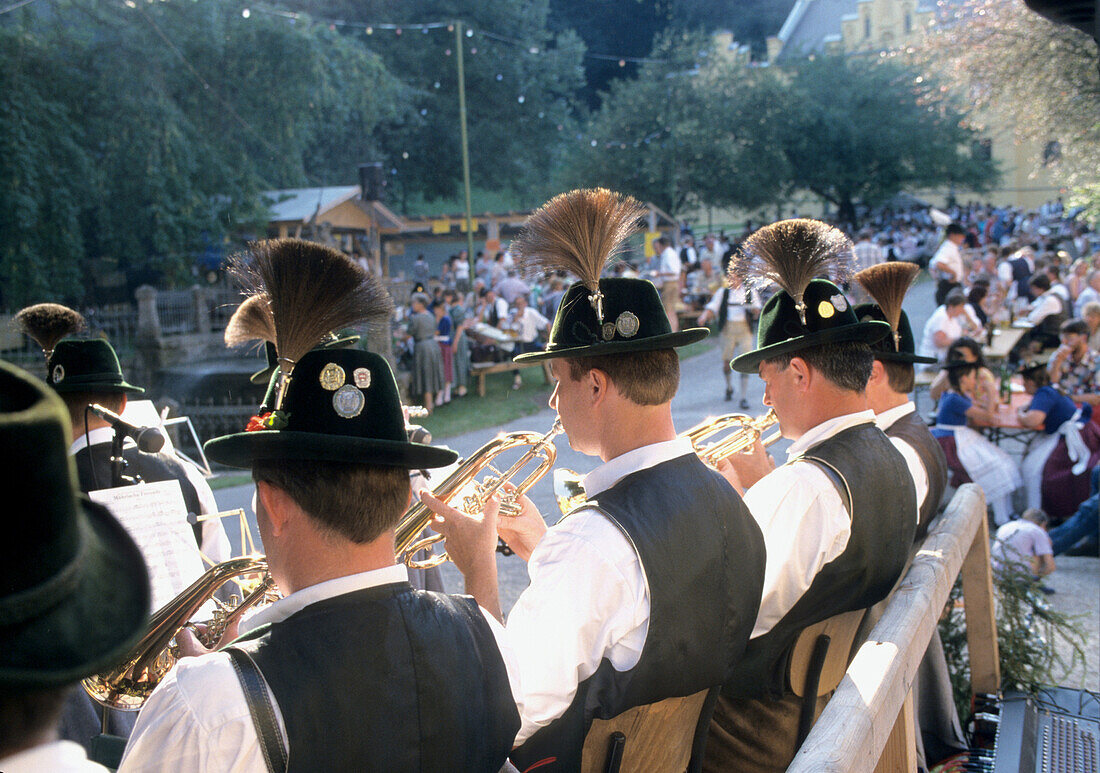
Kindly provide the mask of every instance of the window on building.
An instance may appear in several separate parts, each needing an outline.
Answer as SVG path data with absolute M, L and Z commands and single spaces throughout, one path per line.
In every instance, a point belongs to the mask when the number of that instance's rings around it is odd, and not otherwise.
M 1042 162 L 1044 166 L 1052 164 L 1060 160 L 1062 153 L 1059 140 L 1053 140 L 1046 143 L 1043 151 Z
M 906 34 L 910 34 L 912 31 L 912 15 L 910 12 L 906 12 L 904 16 L 904 30 Z
M 992 140 L 987 138 L 976 141 L 972 145 L 972 157 L 977 160 L 988 161 L 992 159 Z
M 869 14 L 864 17 L 864 38 L 868 40 L 871 36 L 871 19 Z

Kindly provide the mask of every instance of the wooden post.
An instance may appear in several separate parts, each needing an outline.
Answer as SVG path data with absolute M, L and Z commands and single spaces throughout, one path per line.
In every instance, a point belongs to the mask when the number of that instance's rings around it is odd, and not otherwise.
M 917 768 L 915 728 L 916 724 L 914 713 L 912 689 L 907 695 L 876 767 L 874 773 L 915 773 Z
M 976 535 L 963 563 L 961 574 L 967 633 L 967 640 L 971 672 L 971 693 L 997 693 L 1000 688 L 999 658 L 987 520 L 983 517 Z

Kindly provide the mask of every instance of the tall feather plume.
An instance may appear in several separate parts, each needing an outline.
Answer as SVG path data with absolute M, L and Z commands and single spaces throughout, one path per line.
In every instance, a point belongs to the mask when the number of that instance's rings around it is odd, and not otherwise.
M 740 277 L 749 288 L 762 289 L 772 282 L 776 283 L 794 299 L 803 325 L 806 324 L 803 294 L 811 280 L 829 275 L 836 283 L 846 282 L 851 276 L 853 257 L 851 240 L 839 230 L 825 223 L 810 219 L 799 218 L 780 221 L 761 228 L 748 237 L 731 263 L 729 272 Z
M 63 337 L 85 330 L 85 320 L 77 311 L 57 303 L 40 303 L 22 309 L 15 315 L 14 320 L 20 327 L 24 333 L 30 336 L 42 349 L 48 361 L 56 345 Z
M 230 318 L 225 329 L 224 339 L 227 346 L 238 346 L 253 341 L 261 341 L 275 343 L 276 335 L 274 320 L 270 305 L 270 300 L 266 292 L 246 297 Z
M 882 311 L 892 330 L 896 350 L 900 348 L 900 336 L 897 329 L 900 321 L 903 300 L 920 268 L 915 264 L 903 261 L 894 261 L 871 266 L 857 273 L 854 278 L 865 289 Z
M 576 275 L 591 293 L 589 299 L 601 324 L 603 320 L 602 296 L 598 280 L 606 264 L 620 252 L 627 238 L 639 229 L 639 222 L 647 210 L 636 200 L 603 188 L 576 190 L 556 196 L 532 214 L 518 237 L 512 242 L 511 249 L 519 265 L 526 270 L 564 270 Z
M 230 272 L 240 280 L 250 295 L 266 294 L 280 367 L 281 380 L 275 408 L 280 410 L 287 385 L 298 360 L 325 339 L 333 331 L 367 322 L 388 319 L 393 310 L 392 300 L 379 280 L 341 252 L 322 245 L 295 239 L 275 239 L 253 243 L 247 254 L 235 256 L 230 262 Z

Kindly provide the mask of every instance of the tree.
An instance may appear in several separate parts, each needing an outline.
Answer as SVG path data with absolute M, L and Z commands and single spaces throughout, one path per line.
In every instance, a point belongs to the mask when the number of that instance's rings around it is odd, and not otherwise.
M 857 224 L 856 203 L 873 205 L 901 190 L 953 184 L 981 191 L 990 189 L 998 177 L 992 161 L 970 150 L 978 137 L 951 93 L 930 77 L 922 75 L 896 61 L 874 58 L 828 56 L 798 61 L 788 73 L 789 82 L 774 95 L 782 101 L 782 115 L 773 134 L 789 166 L 788 191 L 809 190 L 837 207 L 841 221 Z
M 402 88 L 379 60 L 361 45 L 303 19 L 243 13 L 218 1 L 106 4 L 85 0 L 56 0 L 7 17 L 0 33 L 0 71 L 11 88 L 0 88 L 0 136 L 6 152 L 0 162 L 0 279 L 5 306 L 50 299 L 78 302 L 95 286 L 96 264 L 106 262 L 125 271 L 130 283 L 189 281 L 194 256 L 209 245 L 262 229 L 266 214 L 257 194 L 264 189 L 330 183 L 337 169 L 354 180 L 355 164 L 376 154 L 375 127 L 400 116 Z
M 768 114 L 766 100 L 756 98 L 755 85 L 762 80 L 744 67 L 722 64 L 703 67 L 696 63 L 714 58 L 707 37 L 678 34 L 663 37 L 635 80 L 614 81 L 571 153 L 564 182 L 576 185 L 607 185 L 651 202 L 673 215 L 689 207 L 734 205 L 753 208 L 774 200 L 780 189 L 785 163 L 769 146 L 767 124 L 751 132 L 745 128 Z M 765 112 L 749 115 L 759 107 Z
M 1092 200 L 1093 216 L 1100 218 L 1100 184 L 1096 184 L 1100 160 L 1100 74 L 1097 43 L 1070 26 L 1055 24 L 1028 10 L 1021 0 L 967 0 L 930 35 L 923 53 L 925 71 L 943 77 L 953 88 L 967 95 L 977 109 L 1003 125 L 1013 126 L 1017 137 L 1034 141 L 1041 148 L 1054 148 L 1048 143 L 1057 142 L 1058 153 L 1047 153 L 1032 160 L 1036 167 L 1047 164 L 1061 183 L 1076 190 L 1078 198 Z

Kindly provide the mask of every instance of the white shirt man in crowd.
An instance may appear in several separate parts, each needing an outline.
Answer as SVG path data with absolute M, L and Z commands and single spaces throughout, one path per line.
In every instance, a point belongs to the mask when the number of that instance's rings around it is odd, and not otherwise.
M 948 292 L 957 287 L 961 287 L 965 269 L 959 247 L 965 242 L 965 230 L 956 223 L 952 223 L 946 227 L 944 240 L 939 247 L 930 262 L 929 269 L 937 279 L 937 286 L 935 298 L 937 304 L 943 304 Z
M 676 333 L 679 329 L 677 310 L 680 299 L 682 264 L 679 253 L 672 245 L 671 240 L 667 237 L 661 236 L 654 243 L 658 253 L 658 275 L 661 299 L 672 331 Z
M 991 551 L 991 563 L 995 571 L 1003 571 L 1008 568 L 1029 573 L 1036 578 L 1048 575 L 1056 570 L 1051 539 L 1047 531 L 1048 518 L 1043 510 L 1036 508 L 1028 508 L 1018 520 L 1008 522 L 997 529 Z

